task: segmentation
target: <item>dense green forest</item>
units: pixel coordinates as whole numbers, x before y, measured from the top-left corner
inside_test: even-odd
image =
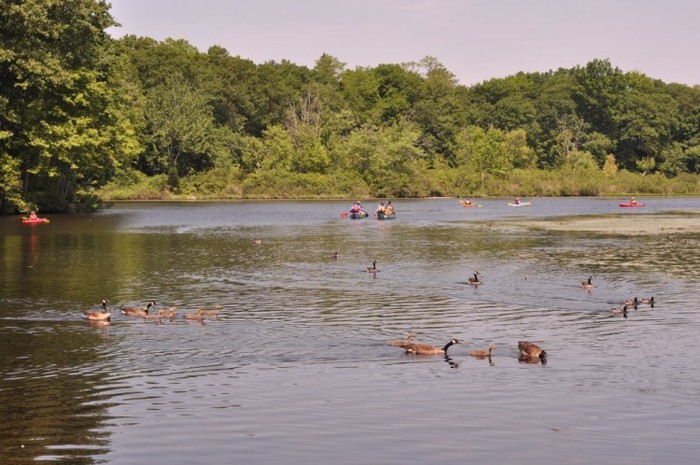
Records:
[[[43,212],[94,209],[105,199],[230,198],[311,198],[533,195],[692,194],[700,193],[700,87],[665,83],[638,72],[624,72],[603,58],[569,69],[512,75],[464,87],[436,58],[426,57],[417,62],[349,69],[337,58],[323,53],[312,68],[285,61],[257,64],[214,45],[204,53],[180,38],[161,41],[143,37],[112,38],[106,30],[116,24],[105,1],[79,0],[64,2],[0,0],[0,213],[38,209]]]

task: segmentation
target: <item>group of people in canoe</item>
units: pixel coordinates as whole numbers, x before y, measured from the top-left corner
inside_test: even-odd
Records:
[[[375,211],[375,215],[379,218],[383,218],[388,217],[395,215],[395,209],[390,199],[385,202],[380,202],[377,207]],[[368,213],[359,201],[356,201],[349,209],[347,213],[340,215],[344,217],[349,216],[352,218],[364,218],[370,215]]]
[[[376,216],[381,214],[387,216],[393,215],[395,212],[394,208],[392,204],[391,200],[387,200],[386,205],[384,202],[380,202],[375,212]]]

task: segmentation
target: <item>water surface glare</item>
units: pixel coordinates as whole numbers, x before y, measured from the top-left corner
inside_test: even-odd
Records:
[[[463,209],[455,199],[396,200],[397,220],[352,220],[340,217],[348,202],[125,203],[95,214],[51,216],[51,224],[29,227],[12,218],[0,218],[0,465],[37,463],[189,465],[195,463],[295,464],[299,463],[370,464],[468,463],[619,464],[698,463],[700,428],[699,318],[700,234],[632,235],[552,231],[501,225],[501,219],[554,220],[561,216],[662,213],[700,210],[700,198],[648,198],[644,209],[621,212],[614,198],[534,199],[531,208],[509,208],[503,199],[480,201],[482,208]],[[419,341],[441,346],[454,336],[464,343],[450,348],[448,356],[410,356],[384,342],[403,338],[410,329]],[[177,305],[178,317],[159,321],[121,315],[120,307],[143,305],[157,299],[157,310]],[[538,342],[548,353],[547,364],[519,362],[519,340]],[[109,299],[113,318],[109,324],[89,324],[81,313],[98,309],[101,299]],[[623,318],[608,311],[634,297],[655,297],[656,306],[641,305]],[[219,305],[222,313],[200,321],[184,319],[182,315]],[[497,345],[490,360],[471,357],[469,352],[492,344]],[[473,271],[480,272],[481,286],[466,284]],[[579,284],[590,275],[595,286],[589,292]],[[375,260],[379,273],[366,272]]]

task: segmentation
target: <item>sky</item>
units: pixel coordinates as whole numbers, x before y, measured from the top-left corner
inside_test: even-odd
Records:
[[[457,78],[460,84],[469,86],[494,78],[502,78],[520,72],[542,72],[584,65],[594,59],[605,59],[625,72],[636,71],[665,82],[700,86],[700,1],[694,0],[110,0],[111,14],[121,26],[108,30],[115,39],[128,33],[160,40],[168,38],[183,39],[203,52],[213,45],[222,46],[232,55],[260,63],[285,60],[311,68],[323,53],[336,57],[348,69],[419,61],[426,56],[434,57]]]

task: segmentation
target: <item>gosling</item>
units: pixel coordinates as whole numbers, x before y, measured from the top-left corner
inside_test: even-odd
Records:
[[[491,358],[492,351],[497,347],[493,343],[488,345],[488,350],[481,349],[477,349],[470,352],[468,354],[476,358],[482,359],[487,358]]]
[[[158,315],[159,318],[166,318],[172,320],[175,316],[177,312],[177,306],[173,306],[168,309],[165,309],[159,310]]]
[[[412,343],[412,341],[415,336],[413,332],[412,331],[408,331],[407,335],[405,340],[394,340],[386,342],[386,345],[391,346],[404,348],[405,349],[408,345]]]
[[[218,304],[214,306],[214,310],[210,310],[202,309],[200,308],[196,310],[196,313],[202,316],[209,317],[217,318],[218,319],[222,306]]]

